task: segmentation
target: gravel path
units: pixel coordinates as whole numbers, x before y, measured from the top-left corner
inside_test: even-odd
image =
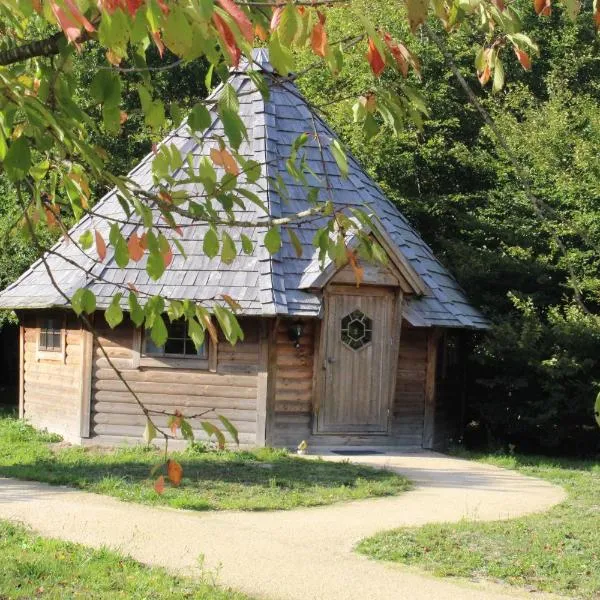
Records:
[[[405,525],[419,525],[430,522],[455,521],[464,518],[490,520],[513,517],[547,509],[565,498],[564,490],[546,482],[490,466],[425,452],[412,454],[353,457],[351,461],[394,469],[414,481],[415,489],[396,497],[359,501],[317,508],[271,512],[194,512],[124,503],[113,498],[37,483],[0,478],[0,518],[25,523],[43,535],[77,542],[96,547],[108,546],[148,564],[159,565],[188,574],[203,572],[215,577],[217,582],[257,597],[278,600],[450,600],[496,600],[523,597],[540,599],[547,596],[517,591],[505,586],[438,579],[398,566],[369,560],[351,551],[358,541],[379,531]],[[328,460],[341,460],[336,456],[324,456]]]

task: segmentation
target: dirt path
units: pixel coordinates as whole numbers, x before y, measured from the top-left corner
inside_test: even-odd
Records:
[[[468,518],[486,520],[513,517],[546,509],[566,498],[563,490],[546,482],[494,467],[446,457],[431,452],[393,456],[371,456],[352,459],[357,462],[393,468],[415,482],[415,489],[396,497],[359,501],[319,508],[260,513],[226,512],[201,513],[123,503],[113,498],[35,483],[0,478],[0,518],[23,522],[44,535],[95,546],[106,545],[143,562],[189,573],[199,573],[201,561],[205,572],[216,573],[217,582],[257,597],[278,600],[450,600],[495,600],[518,597],[541,598],[541,594],[522,593],[500,585],[483,585],[432,578],[398,566],[369,560],[351,551],[358,541],[379,531],[401,526]]]

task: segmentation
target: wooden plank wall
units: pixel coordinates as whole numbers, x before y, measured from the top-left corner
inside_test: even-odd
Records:
[[[233,347],[223,339],[218,345],[216,372],[180,368],[134,367],[134,327],[128,323],[111,330],[104,322],[103,317],[98,315],[96,326],[100,334],[100,341],[111,359],[120,369],[125,379],[149,409],[171,411],[178,409],[185,414],[196,414],[210,408],[228,418],[238,430],[241,445],[254,445],[256,441],[257,375],[259,364],[259,322],[255,319],[239,319],[246,338]],[[95,344],[93,356],[92,401],[92,440],[99,443],[140,442],[145,424],[145,418],[140,408],[105,359],[100,348]],[[199,424],[200,420],[194,419],[192,424],[197,439],[208,439]],[[203,418],[219,425],[216,414],[212,413]],[[167,416],[156,417],[157,425],[166,426]]]
[[[79,322],[73,317],[67,317],[66,326],[66,355],[62,359],[62,354],[53,360],[38,357],[37,352],[39,332],[35,313],[23,317],[23,416],[36,427],[43,428],[61,435],[68,441],[79,441],[80,431],[81,385],[81,369],[82,353],[81,349],[82,333]]]
[[[392,433],[398,445],[409,446],[421,446],[423,437],[423,421],[425,398],[425,389],[427,365],[427,348],[428,330],[413,328],[403,323],[401,333],[396,388],[393,406]]]

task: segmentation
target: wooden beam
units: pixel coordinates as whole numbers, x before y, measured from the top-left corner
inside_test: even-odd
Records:
[[[389,384],[390,388],[388,391],[388,433],[392,433],[392,425],[394,402],[395,397],[401,339],[402,319],[403,294],[401,290],[397,290],[392,317],[392,324],[391,339]]]
[[[82,323],[81,332],[81,357],[80,380],[80,437],[85,438],[90,437],[91,407],[93,358],[94,343],[93,334],[85,328]]]
[[[436,329],[429,330],[427,341],[427,361],[425,381],[424,417],[423,434],[423,448],[431,449],[434,447],[435,433],[436,390],[437,357],[438,343],[440,336],[440,331]]]
[[[25,370],[24,372],[25,363],[24,359],[25,355],[25,328],[23,324],[21,324],[19,330],[19,418],[24,418],[24,384]]]

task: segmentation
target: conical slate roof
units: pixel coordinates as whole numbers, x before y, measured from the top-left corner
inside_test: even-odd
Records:
[[[319,179],[311,178],[310,185],[321,188],[322,199],[332,194],[334,202],[345,206],[370,207],[386,233],[428,288],[426,295],[410,297],[404,305],[404,317],[414,326],[430,326],[478,328],[486,326],[486,320],[468,301],[456,281],[434,256],[430,249],[354,158],[349,156],[349,176],[342,178],[330,148],[336,135],[311,108],[292,83],[273,74],[266,50],[258,49],[253,56],[265,73],[270,92],[268,101],[263,98],[243,68],[233,73],[229,81],[239,95],[240,115],[246,126],[249,140],[242,143],[239,154],[267,165],[256,184],[245,184],[262,199],[272,218],[288,216],[309,208],[305,188],[290,177],[285,167],[292,142],[303,132],[310,132],[308,141],[302,149],[309,167]],[[320,315],[321,299],[306,289],[320,268],[312,241],[318,222],[305,222],[297,232],[304,251],[300,259],[284,232],[282,250],[271,257],[261,242],[267,227],[246,228],[242,231],[256,242],[253,255],[240,254],[231,264],[225,264],[217,257],[210,259],[203,253],[202,244],[207,227],[177,216],[183,232],[179,239],[186,253],[185,258],[175,247],[173,262],[158,281],[151,280],[145,270],[145,258],[122,269],[117,266],[109,250],[103,263],[98,262],[94,251],[83,252],[76,244],[62,240],[52,248],[46,259],[55,281],[69,297],[80,287],[87,286],[95,293],[99,308],[108,306],[114,294],[132,284],[139,291],[142,301],[145,294],[160,294],[165,297],[206,301],[226,294],[240,302],[242,315]],[[0,293],[0,308],[26,309],[65,306],[64,298],[54,287],[40,259],[14,283]],[[70,232],[75,241],[88,228],[98,229],[107,239],[110,223],[101,217],[122,219],[121,231],[127,239],[137,224],[126,217],[113,189],[95,205],[95,216],[86,216]],[[191,136],[185,123],[170,134],[162,143],[176,145],[184,158],[191,154],[195,165],[216,146],[213,135],[225,135],[216,111],[211,111],[213,123],[201,139]],[[145,157],[128,176],[145,189],[153,189],[152,154]],[[253,221],[268,217],[262,209],[248,202],[245,210],[236,212],[237,219]],[[286,182],[289,198],[282,198],[271,183],[279,176]],[[188,183],[181,186],[193,194],[201,195],[201,185]],[[237,245],[242,229],[228,227],[228,231]],[[182,181],[187,176],[181,169],[174,177]]]

